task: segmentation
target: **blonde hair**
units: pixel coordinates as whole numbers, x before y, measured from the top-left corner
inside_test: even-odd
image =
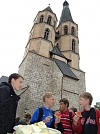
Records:
[[[78,97],[81,97],[85,99],[89,99],[89,105],[91,105],[93,100],[93,99],[92,95],[88,92],[85,92],[79,95],[81,96]]]
[[[45,98],[49,98],[53,95],[55,95],[51,92],[47,92],[45,93],[44,93],[42,97],[43,101],[44,102],[45,102]]]

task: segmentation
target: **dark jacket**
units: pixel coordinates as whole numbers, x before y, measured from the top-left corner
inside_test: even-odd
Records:
[[[9,133],[13,132],[13,128],[15,120],[16,112],[18,101],[20,98],[20,97],[16,95],[12,86],[10,83],[8,83],[4,82],[0,84],[0,134],[6,134],[8,131]]]

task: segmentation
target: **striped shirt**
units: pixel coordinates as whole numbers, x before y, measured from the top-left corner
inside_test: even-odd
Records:
[[[63,134],[72,134],[71,124],[69,112],[69,109],[68,109],[64,112],[60,111],[61,117],[61,121],[64,128],[64,130]],[[72,116],[73,118],[73,113]]]

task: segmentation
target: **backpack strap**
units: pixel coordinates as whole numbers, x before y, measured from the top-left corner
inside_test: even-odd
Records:
[[[72,112],[69,112],[70,122],[71,128],[72,130]]]
[[[37,122],[42,121],[43,113],[43,108],[41,107],[37,109],[39,109],[39,114]],[[52,111],[53,121],[55,117],[54,116],[54,111]]]
[[[70,121],[71,131],[72,129],[72,134],[74,134],[72,127],[72,121],[73,123],[72,118],[72,112],[69,112]]]
[[[43,110],[41,106],[39,109],[39,114],[37,122],[43,121],[42,120],[43,114]]]
[[[55,120],[54,112],[55,114],[55,112],[51,110],[52,112],[53,121],[51,123],[50,128],[55,128],[54,124]]]
[[[52,112],[53,120],[55,120],[55,115],[54,117],[55,112],[53,110]]]

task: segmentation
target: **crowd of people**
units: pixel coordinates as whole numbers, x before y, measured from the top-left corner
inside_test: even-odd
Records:
[[[8,79],[8,82],[2,82],[0,85],[0,134],[5,134],[12,133],[14,132],[13,128],[17,125],[22,125],[33,124],[40,121],[43,121],[47,127],[48,127],[59,130],[62,134],[100,134],[100,112],[99,110],[92,107],[91,106],[93,98],[91,94],[87,92],[85,92],[79,95],[79,102],[81,109],[81,116],[79,116],[76,114],[77,110],[76,108],[69,108],[69,102],[66,97],[59,100],[59,115],[57,115],[57,112],[52,111],[52,107],[54,106],[55,101],[55,97],[53,93],[51,92],[47,92],[43,94],[43,105],[39,108],[37,108],[34,110],[32,115],[28,113],[25,113],[25,115],[22,119],[22,117],[16,117],[16,111],[19,99],[21,98],[17,95],[16,94],[14,90],[20,90],[22,87],[24,79],[22,76],[16,73],[13,74],[11,74]]]

